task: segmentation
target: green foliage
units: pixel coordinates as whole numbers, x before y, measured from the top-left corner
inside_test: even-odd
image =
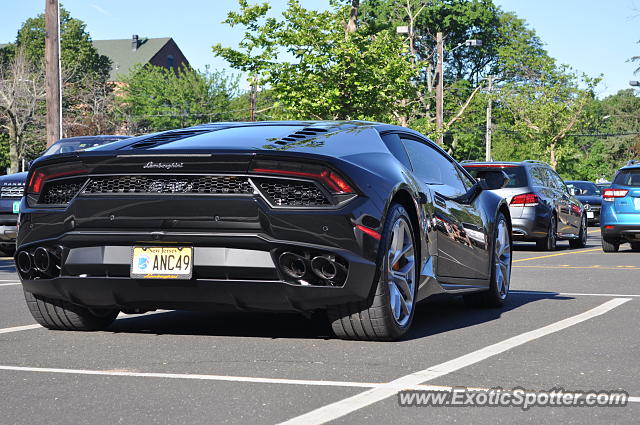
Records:
[[[237,95],[237,78],[226,76],[223,72],[199,71],[184,67],[176,72],[165,68],[153,66],[137,66],[125,80],[122,96],[122,116],[128,120],[135,133],[164,130],[195,125],[208,122],[229,120],[233,118],[233,112],[230,108],[232,98]]]
[[[372,35],[368,27],[361,25],[355,33],[345,32],[344,25],[348,18],[349,7],[334,4],[332,10],[320,12],[303,8],[297,0],[290,0],[281,22],[267,16],[268,6],[251,6],[244,0],[239,0],[240,12],[230,12],[225,22],[232,26],[241,25],[245,27],[245,33],[238,49],[224,48],[219,45],[214,46],[214,53],[226,59],[234,68],[255,74],[260,83],[270,86],[275,99],[280,103],[289,118],[302,119],[364,119],[392,121],[407,108],[400,100],[415,97],[415,87],[410,83],[416,71],[401,40],[390,31],[385,30]],[[293,60],[273,61],[276,52],[286,52]]]
[[[112,66],[108,57],[99,54],[92,45],[90,36],[86,29],[86,25],[83,21],[71,17],[68,11],[60,7],[60,42],[62,67],[66,71],[68,80],[75,81],[90,73],[106,79]],[[45,46],[45,24],[44,13],[36,17],[27,19],[17,33],[16,46],[24,49],[28,59],[35,64],[42,64],[44,60]]]

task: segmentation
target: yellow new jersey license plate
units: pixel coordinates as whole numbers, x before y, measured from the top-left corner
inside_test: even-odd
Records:
[[[134,278],[155,279],[190,279],[192,275],[193,251],[192,247],[133,247],[130,277]]]

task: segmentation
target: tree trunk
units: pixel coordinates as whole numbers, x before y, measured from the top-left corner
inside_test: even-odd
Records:
[[[351,5],[351,9],[350,13],[349,20],[346,26],[346,32],[349,33],[353,33],[356,31],[357,27],[357,18],[359,6],[359,0],[352,0]]]
[[[17,173],[19,170],[19,163],[20,161],[18,151],[19,136],[15,128],[10,127],[9,132],[9,149],[10,169],[10,173]]]
[[[550,148],[550,165],[555,171],[557,168],[556,147],[556,142],[555,141],[550,144],[549,150]]]

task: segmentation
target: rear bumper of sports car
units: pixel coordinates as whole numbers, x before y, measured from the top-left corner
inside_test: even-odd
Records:
[[[209,234],[192,235],[166,233],[148,246],[194,245],[193,277],[187,280],[135,279],[130,277],[131,246],[86,244],[91,235],[75,232],[67,234],[55,242],[64,246],[73,246],[82,240],[86,241],[76,248],[65,249],[62,255],[60,276],[23,279],[24,289],[33,293],[90,307],[110,307],[122,309],[204,309],[221,305],[230,305],[240,309],[292,311],[306,311],[368,298],[376,269],[375,263],[349,251],[323,246],[296,243],[291,241],[277,241],[260,234],[249,235]],[[339,286],[304,285],[292,282],[283,275],[277,254],[285,251],[333,255],[345,260],[348,265],[348,274]],[[102,238],[118,244],[118,237],[130,239],[132,235],[110,235],[104,234]]]
[[[266,205],[256,206],[255,201],[242,200],[246,212],[250,207],[256,212],[255,220],[245,222],[214,220],[204,225],[202,230],[173,228],[138,229],[139,220],[132,220],[128,229],[126,217],[120,218],[117,230],[99,226],[82,229],[68,212],[22,212],[19,240],[15,258],[25,291],[90,307],[110,307],[124,310],[143,309],[206,309],[221,305],[230,305],[240,309],[289,311],[307,311],[366,299],[369,295],[376,271],[376,260],[379,240],[357,228],[361,217],[379,217],[380,211],[371,201],[363,198],[355,200],[339,210],[319,211],[279,211],[272,214]],[[144,279],[130,277],[133,246],[193,247],[193,262],[192,277],[187,280]],[[320,255],[344,265],[343,275],[330,283],[319,280],[312,270],[311,260]],[[302,279],[296,280],[285,274],[281,258],[286,251],[301,256],[308,270]],[[47,249],[52,264],[44,273],[35,267],[35,250],[40,247]],[[31,269],[20,270],[23,253],[28,253]],[[178,226],[188,220],[181,220]]]

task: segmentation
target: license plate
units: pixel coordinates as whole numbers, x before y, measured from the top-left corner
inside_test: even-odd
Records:
[[[594,212],[589,211],[588,213],[587,211],[587,218],[592,219],[594,218]]]
[[[20,201],[14,201],[13,204],[13,212],[14,214],[18,214],[20,210]]]
[[[633,200],[635,210],[640,210],[640,197],[634,197]]]
[[[133,278],[156,279],[190,279],[192,275],[193,251],[191,247],[133,247],[130,276]]]

